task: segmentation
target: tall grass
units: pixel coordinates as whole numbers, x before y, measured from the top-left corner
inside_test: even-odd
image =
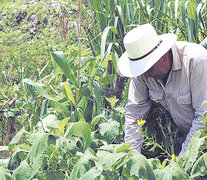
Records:
[[[88,0],[89,7],[90,7],[98,21],[99,29],[103,32],[110,29],[107,33],[107,41],[105,41],[104,48],[107,49],[110,43],[114,43],[112,49],[120,56],[124,50],[122,40],[125,33],[135,26],[146,23],[152,23],[159,33],[166,33],[170,32],[178,34],[179,40],[182,40],[199,43],[204,39],[207,33],[206,28],[207,30],[206,1],[204,0],[199,1],[193,0],[188,1],[178,0],[159,0],[161,1],[153,0],[111,0]],[[104,47],[93,45],[94,49],[96,47],[101,49]],[[95,36],[94,32],[89,36]],[[97,41],[101,41],[99,36]],[[95,50],[99,53],[101,51]],[[118,46],[115,44],[118,43]]]

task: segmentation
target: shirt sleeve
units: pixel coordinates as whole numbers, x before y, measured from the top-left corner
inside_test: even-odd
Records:
[[[192,105],[195,111],[195,117],[192,122],[192,126],[186,138],[186,139],[182,145],[182,149],[178,157],[179,157],[185,152],[188,145],[194,133],[199,130],[203,128],[205,128],[206,127],[202,125],[203,115],[206,110],[207,110],[207,106],[205,105],[202,106],[202,104],[206,99],[207,101],[207,58],[205,59],[199,60],[198,62],[192,69],[190,77],[190,82],[192,98]],[[205,56],[206,58],[207,56],[207,55]]]
[[[141,153],[141,149],[143,142],[143,138],[140,131],[140,126],[137,125],[137,120],[146,119],[152,103],[149,97],[148,89],[144,81],[140,75],[139,77],[133,78],[131,79],[129,87],[128,96],[128,102],[126,105],[125,124],[125,142],[129,143],[130,141],[132,150],[136,150]]]

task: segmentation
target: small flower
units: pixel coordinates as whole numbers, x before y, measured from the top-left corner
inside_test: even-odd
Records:
[[[176,154],[172,154],[171,157],[171,161],[175,161],[177,158],[178,157],[174,155]]]
[[[145,120],[141,119],[142,120],[137,120],[137,124],[140,126],[145,124],[147,122]]]

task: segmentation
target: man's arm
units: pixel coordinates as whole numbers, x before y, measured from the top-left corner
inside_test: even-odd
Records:
[[[192,105],[195,111],[195,117],[192,122],[192,126],[186,138],[186,139],[182,145],[182,149],[178,157],[179,157],[185,152],[188,145],[194,133],[199,130],[203,128],[206,128],[202,125],[201,121],[203,120],[203,115],[206,110],[207,110],[207,105],[201,106],[203,102],[203,101],[207,100],[207,52],[206,54],[205,52],[206,56],[204,56],[206,59],[199,60],[198,62],[192,69],[190,77],[190,82],[192,98]]]
[[[142,142],[143,144],[143,138],[139,132],[140,127],[137,124],[137,120],[144,119],[146,119],[152,103],[149,97],[148,89],[144,81],[141,76],[137,77],[132,78],[130,83],[128,97],[128,102],[126,106],[125,123],[125,142],[130,142],[131,144],[131,148],[132,150],[136,150],[141,153]]]

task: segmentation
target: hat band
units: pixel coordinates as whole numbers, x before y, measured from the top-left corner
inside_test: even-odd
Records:
[[[144,55],[140,57],[136,58],[128,58],[132,61],[136,61],[144,58],[150,54],[155,50],[158,48],[162,41],[161,39],[159,43],[158,44],[158,46],[157,44],[154,48]]]

